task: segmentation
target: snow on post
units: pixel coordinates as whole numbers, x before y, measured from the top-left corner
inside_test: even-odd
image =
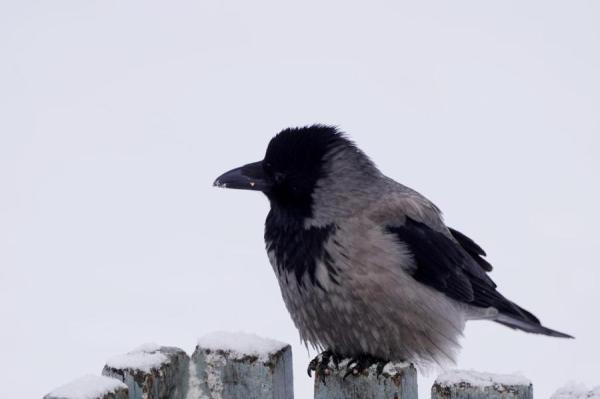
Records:
[[[44,396],[44,399],[128,399],[128,388],[124,383],[116,379],[102,376],[86,375],[54,390],[50,393]]]
[[[292,354],[290,345],[278,341],[262,338],[252,334],[219,332],[207,335],[198,340],[198,345],[190,361],[190,379],[188,395],[188,399],[293,399]]]
[[[129,390],[129,399],[184,399],[188,378],[189,358],[185,352],[179,348],[159,346],[155,344],[146,344],[126,354],[114,357],[108,360],[102,371],[102,375],[116,378],[125,383]]]
[[[505,375],[485,373],[475,371],[457,370],[442,373],[436,380],[432,388],[432,399],[533,399],[533,387],[531,382],[527,378],[517,375]]]
[[[590,390],[583,385],[574,383],[569,383],[556,391],[551,397],[551,399],[600,399],[600,385]]]
[[[331,364],[331,374],[327,375],[323,379],[319,376],[315,376],[314,399],[361,399],[365,398],[380,399],[417,399],[417,371],[411,364],[403,363],[390,363],[385,366],[381,375],[377,376],[377,365],[372,366],[359,375],[349,375],[344,379],[348,360],[342,360],[337,368]]]

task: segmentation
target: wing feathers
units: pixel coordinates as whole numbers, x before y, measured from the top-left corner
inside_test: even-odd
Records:
[[[463,248],[464,250],[468,252],[475,261],[487,272],[492,271],[493,268],[492,265],[483,258],[486,254],[484,250],[470,238],[455,229],[449,228],[450,233]]]
[[[432,229],[425,224],[407,217],[404,224],[397,226],[387,226],[388,231],[409,248],[416,266],[412,275],[416,280],[437,290],[458,301],[481,308],[496,308],[499,313],[495,321],[506,326],[530,332],[558,337],[569,337],[571,336],[544,327],[534,315],[507,299],[496,290],[496,285],[485,272],[491,270],[491,265],[481,257],[486,254],[474,241],[456,230],[450,229],[451,236]]]

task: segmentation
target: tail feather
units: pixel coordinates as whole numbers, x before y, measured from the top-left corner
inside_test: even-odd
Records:
[[[521,318],[518,318],[514,316],[501,313],[494,319],[494,321],[507,327],[524,331],[531,333],[540,334],[554,337],[567,338],[574,338],[573,336],[548,328],[544,326],[538,321],[529,320]]]

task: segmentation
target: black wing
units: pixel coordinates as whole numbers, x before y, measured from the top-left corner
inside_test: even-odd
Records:
[[[476,243],[471,239],[465,235],[455,229],[449,228],[450,232],[454,238],[463,248],[479,265],[483,269],[487,272],[492,271],[493,268],[492,265],[483,258],[486,254],[484,250]]]
[[[534,315],[507,299],[496,290],[496,285],[486,273],[492,269],[491,265],[481,257],[486,254],[474,241],[456,230],[450,229],[452,238],[408,217],[402,226],[387,226],[388,231],[393,234],[408,247],[412,254],[416,265],[413,276],[416,280],[437,290],[458,301],[479,307],[486,308],[492,307],[498,310],[499,314],[494,321],[512,328],[519,329],[529,332],[559,337],[573,338],[568,335],[542,326],[540,322]]]
[[[416,280],[437,290],[456,300],[483,308],[492,307],[503,313],[525,319],[530,322],[539,323],[538,319],[502,296],[496,289],[496,285],[486,273],[492,267],[480,257],[484,254],[482,249],[469,238],[455,230],[450,230],[456,241],[446,235],[408,217],[402,226],[388,226],[388,231],[392,233],[409,248],[414,258],[416,265],[413,276]]]

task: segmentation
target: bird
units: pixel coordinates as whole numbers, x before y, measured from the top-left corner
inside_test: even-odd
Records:
[[[531,313],[502,295],[489,275],[492,269],[484,251],[474,240],[445,224],[440,209],[423,195],[383,174],[369,157],[339,127],[320,124],[283,129],[270,140],[263,159],[231,170],[217,177],[214,186],[263,192],[271,205],[265,223],[264,236],[267,254],[278,281],[282,297],[303,343],[323,352],[309,363],[308,372],[323,376],[330,370],[332,359],[337,366],[341,359],[349,359],[347,374],[359,374],[376,363],[378,375],[389,361],[409,362],[424,370],[456,364],[465,323],[471,320],[489,320],[517,330],[554,337],[569,338],[573,336],[546,327]]]

